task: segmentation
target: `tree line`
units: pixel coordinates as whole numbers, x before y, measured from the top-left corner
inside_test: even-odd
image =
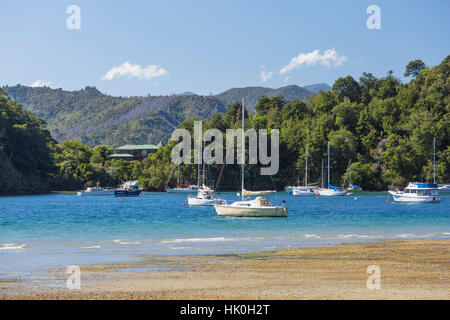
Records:
[[[277,175],[271,177],[259,175],[259,166],[250,164],[246,168],[246,183],[250,189],[273,188],[281,189],[304,178],[306,144],[309,150],[308,173],[310,182],[319,182],[322,170],[322,161],[326,156],[327,141],[331,146],[331,180],[334,185],[340,185],[352,171],[352,182],[368,190],[385,190],[390,186],[403,186],[409,181],[433,181],[433,137],[436,137],[436,176],[439,183],[450,182],[450,148],[449,144],[450,100],[449,96],[450,56],[447,56],[438,66],[428,67],[420,60],[411,61],[406,67],[404,76],[410,78],[405,84],[390,71],[384,77],[378,78],[370,73],[365,73],[357,80],[350,76],[337,79],[330,91],[322,91],[311,96],[308,101],[296,100],[288,102],[281,96],[261,97],[255,107],[255,113],[246,111],[245,129],[280,129],[280,169]],[[178,168],[174,168],[170,156],[176,142],[170,141],[155,153],[147,156],[142,162],[107,159],[114,149],[110,146],[98,145],[93,148],[74,140],[59,143],[53,139],[47,129],[45,121],[37,117],[9,98],[5,92],[0,91],[0,194],[12,194],[46,192],[50,190],[79,190],[87,183],[90,187],[98,182],[104,186],[114,186],[125,180],[137,179],[146,190],[161,191],[167,185],[176,185]],[[222,176],[218,190],[238,190],[240,181],[240,165],[211,165],[206,169],[212,186],[222,170]],[[203,131],[214,127],[225,133],[226,129],[240,128],[241,110],[240,102],[234,102],[226,113],[216,113],[207,121],[203,121]],[[195,183],[197,175],[196,164],[180,166],[180,183]],[[194,120],[201,120],[194,118],[182,122],[179,127],[193,131]]]

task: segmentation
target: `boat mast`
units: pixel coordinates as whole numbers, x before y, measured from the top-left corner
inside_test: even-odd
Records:
[[[201,154],[203,152],[198,152],[198,167],[197,169],[198,173],[197,188],[200,189],[200,170]]]
[[[323,156],[321,160],[322,160],[321,168],[322,170],[322,180],[321,178],[322,190],[324,187],[324,165]]]
[[[242,164],[241,171],[241,184],[242,188],[241,189],[242,201],[244,201],[244,171],[245,151],[245,147],[244,124],[245,126],[244,119],[244,104],[245,98],[243,98],[242,101],[242,116],[241,114],[242,120],[242,126],[241,145],[242,143],[241,150],[242,154],[241,155]]]
[[[435,167],[435,162],[436,158],[435,160],[436,153],[435,148],[436,150],[436,139],[434,136],[433,141],[433,164],[434,162],[433,167],[433,183],[436,184],[436,180]]]
[[[328,181],[328,187],[329,189],[330,181],[330,143],[328,140],[328,151],[327,149],[328,157],[328,173],[327,171],[328,175],[327,174]]]
[[[307,188],[308,184],[308,174],[307,176],[308,170],[308,145],[307,143],[306,150],[306,160],[305,175],[305,185]]]
[[[351,173],[352,173],[351,169],[351,165],[352,161],[350,158],[349,163],[349,185],[352,186]]]
[[[202,158],[202,188],[204,184],[205,186],[205,163]],[[203,148],[202,153],[205,148],[205,143],[203,143]]]

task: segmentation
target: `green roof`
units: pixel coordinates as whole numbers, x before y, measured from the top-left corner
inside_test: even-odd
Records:
[[[134,156],[129,154],[119,154],[115,153],[108,156],[110,158],[134,158]]]
[[[153,149],[157,149],[161,146],[162,146],[161,142],[157,145],[150,144],[138,145],[126,145],[116,148],[116,150],[138,150]]]

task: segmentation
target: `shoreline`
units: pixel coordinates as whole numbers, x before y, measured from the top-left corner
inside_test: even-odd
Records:
[[[82,190],[71,191],[69,190],[62,190],[60,191],[52,191],[41,193],[31,193],[9,194],[0,194],[0,197],[25,196],[36,195],[40,195],[63,194],[75,194],[80,191],[84,191]],[[361,191],[348,191],[349,193],[356,194],[378,194],[387,193],[388,191],[389,190],[383,191],[372,191],[365,190]],[[154,194],[166,194],[166,192],[164,191],[145,191],[144,189],[143,193]],[[240,191],[220,191],[215,193],[220,194],[234,194]],[[279,191],[275,192],[278,194],[282,194],[291,195],[291,194],[284,191]],[[181,193],[179,194],[186,195],[187,197],[188,194]]]
[[[49,271],[48,276],[37,279],[0,279],[0,299],[201,299],[450,299],[450,240],[406,240],[383,242],[352,242],[331,246],[290,248],[267,252],[258,252],[242,254],[172,255],[139,255],[137,261],[108,264],[102,264],[81,266],[81,290],[70,290],[65,287],[67,276],[66,271],[61,269]],[[380,267],[381,289],[372,291],[367,288],[367,268],[372,264]]]

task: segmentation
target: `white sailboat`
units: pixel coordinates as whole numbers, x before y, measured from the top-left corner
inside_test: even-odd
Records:
[[[200,185],[200,162],[199,160],[198,169],[198,181],[197,183],[198,187],[198,191],[196,197],[188,196],[188,205],[191,206],[212,206],[215,204],[225,202],[221,199],[218,199],[214,198],[214,190],[210,188],[205,185],[205,178],[204,161],[203,164],[203,182],[201,188]],[[199,153],[199,158],[201,155],[201,153]]]
[[[318,194],[322,196],[341,196],[346,195],[346,191],[344,191],[342,187],[338,187],[330,185],[330,142],[328,142],[327,150],[328,160],[328,186],[327,188],[323,188],[323,177],[322,180],[322,188],[317,189]]]
[[[172,170],[171,174],[168,181],[166,185],[165,190],[168,193],[196,193],[198,190],[198,186],[194,185],[186,184],[181,184],[179,183],[180,177],[180,167],[178,166],[177,184],[175,188],[168,188],[167,185],[170,180],[171,175],[172,175],[173,169]]]
[[[392,195],[393,199],[397,202],[420,203],[435,203],[440,201],[439,197],[439,188],[436,182],[435,169],[435,137],[433,140],[433,150],[434,174],[433,183],[410,182],[404,191],[388,191],[390,195]]]
[[[224,201],[221,199],[216,199],[214,196],[214,190],[204,185],[202,187],[198,189],[198,191],[197,196],[194,197],[188,196],[188,205],[191,206],[213,206],[213,205],[218,203],[222,203]]]
[[[244,132],[245,128],[244,123],[244,98],[242,101],[242,153],[241,182],[241,192],[242,200],[234,202],[230,204],[225,203],[215,204],[214,205],[216,212],[219,216],[248,217],[287,217],[287,208],[283,206],[279,206],[272,204],[268,201],[267,197],[261,196],[256,197],[254,200],[246,200],[245,196],[260,195],[271,193],[276,191],[254,191],[254,192],[245,190],[244,185],[245,161],[245,141]]]
[[[315,195],[315,193],[311,187],[308,187],[308,144],[306,147],[306,158],[305,177],[305,184],[306,185],[302,186],[293,187],[292,190],[293,195]]]

